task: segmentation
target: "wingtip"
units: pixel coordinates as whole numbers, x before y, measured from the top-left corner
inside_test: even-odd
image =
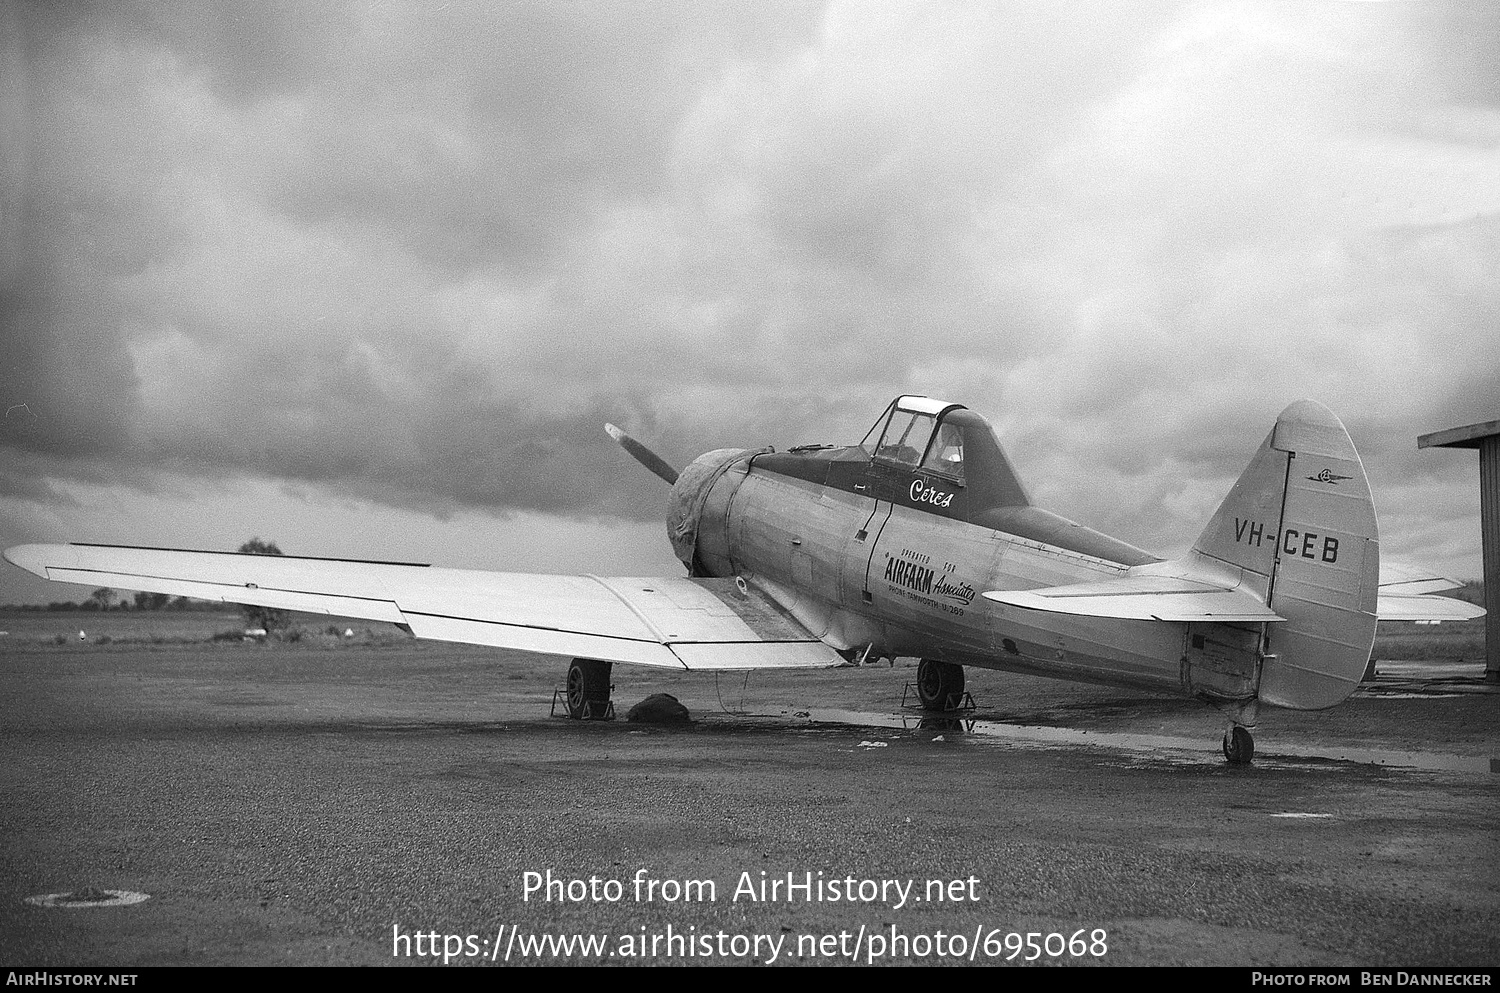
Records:
[[[15,566],[39,576],[46,577],[46,550],[48,546],[40,544],[25,544],[11,547],[3,551],[3,558]]]

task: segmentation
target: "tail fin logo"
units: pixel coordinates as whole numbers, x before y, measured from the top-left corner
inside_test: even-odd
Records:
[[[1304,477],[1310,481],[1318,482],[1335,485],[1340,481],[1352,478],[1351,476],[1335,474],[1325,467],[1317,475]]]

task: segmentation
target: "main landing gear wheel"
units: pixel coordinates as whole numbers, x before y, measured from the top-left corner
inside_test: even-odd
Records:
[[[567,673],[566,696],[568,716],[573,719],[586,720],[609,720],[613,715],[610,705],[610,678],[612,662],[589,659],[573,659]]]
[[[958,709],[963,697],[965,682],[963,666],[930,659],[922,659],[919,663],[916,682],[919,700],[923,708],[930,711],[946,712]]]
[[[1223,752],[1226,759],[1231,765],[1248,765],[1252,762],[1254,751],[1254,745],[1253,738],[1249,730],[1242,726],[1236,725],[1226,730],[1223,741]]]

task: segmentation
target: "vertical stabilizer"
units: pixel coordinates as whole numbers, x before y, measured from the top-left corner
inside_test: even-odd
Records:
[[[1379,575],[1378,533],[1374,507],[1362,463],[1342,423],[1324,406],[1304,399],[1288,407],[1193,547],[1195,559],[1237,576],[1244,586],[1264,595],[1269,606],[1286,621],[1269,625],[1258,696],[1265,703],[1299,709],[1319,709],[1339,703],[1359,684],[1373,646]]]
[[[1275,447],[1276,431],[1272,430],[1194,545],[1194,552],[1232,570],[1243,571],[1240,581],[1263,597],[1267,597],[1276,559],[1277,535],[1282,516],[1289,461],[1289,454]]]

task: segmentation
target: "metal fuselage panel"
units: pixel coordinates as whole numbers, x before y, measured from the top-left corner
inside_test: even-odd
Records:
[[[798,618],[836,648],[859,651],[871,644],[876,655],[934,658],[953,663],[1162,691],[1194,693],[1185,666],[1186,625],[1071,616],[1007,607],[978,595],[990,589],[1029,589],[1119,576],[1128,565],[942,515],[898,501],[909,488],[838,486],[761,468],[758,458],[733,467],[715,482],[700,517],[698,569],[714,575],[744,575],[792,596]],[[1229,697],[1253,696],[1252,686],[1225,686]]]

